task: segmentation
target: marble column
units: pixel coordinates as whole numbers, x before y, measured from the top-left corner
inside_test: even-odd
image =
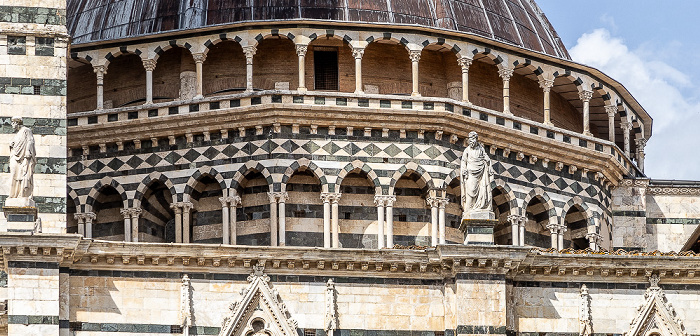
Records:
[[[609,141],[613,143],[614,145],[615,141],[615,116],[618,111],[618,110],[617,106],[613,105],[612,105],[604,107],[608,116],[609,137]]]
[[[551,121],[551,106],[550,102],[551,90],[554,84],[554,80],[550,79],[540,79],[539,82],[540,87],[543,91],[544,96],[544,100],[543,104],[544,108],[544,116],[543,120],[545,125],[553,126],[553,123]]]
[[[132,208],[130,212],[131,218],[131,234],[132,242],[138,242],[139,240],[139,218],[142,211],[140,208]]]
[[[386,216],[386,228],[387,226],[386,235],[387,242],[386,247],[389,248],[394,248],[393,225],[393,205],[396,200],[396,196],[385,196]]]
[[[448,203],[448,199],[443,197],[441,198],[437,198],[436,200],[438,204],[438,238],[439,244],[446,244],[446,212],[445,210]]]
[[[322,193],[320,197],[323,202],[323,209],[324,211],[323,216],[324,248],[330,248],[331,246],[331,197],[329,193]]]
[[[431,208],[431,246],[437,246],[439,242],[438,229],[438,203],[435,197],[428,197],[426,200],[427,205]]]
[[[512,246],[519,246],[520,243],[519,226],[521,220],[519,215],[509,215],[507,218],[511,225]]]
[[[183,202],[181,206],[182,206],[182,237],[183,243],[191,243],[191,211],[193,207],[193,204],[189,202]]]
[[[93,225],[94,221],[96,218],[96,214],[93,212],[89,212],[85,213],[85,237],[88,238],[93,238]]]
[[[94,66],[93,69],[96,74],[97,84],[97,88],[96,99],[97,99],[96,106],[96,110],[100,110],[104,109],[104,77],[107,73],[107,68],[103,65],[98,66]]]
[[[559,225],[557,224],[549,224],[545,227],[550,230],[551,244],[551,248],[557,249],[558,251],[558,237]]]
[[[635,140],[636,145],[637,159],[637,164],[638,168],[642,171],[643,174],[644,170],[645,148],[647,141],[647,139],[643,138],[639,138]]]
[[[121,208],[120,213],[123,217],[124,227],[124,241],[127,242],[133,241],[131,236],[132,232],[131,217],[131,209],[127,208],[126,209],[122,209]]]
[[[82,213],[76,213],[75,212],[74,217],[77,221],[78,228],[78,232],[76,232],[84,237],[85,237],[85,215]]]
[[[279,241],[278,246],[286,246],[286,213],[285,204],[288,199],[288,194],[285,192],[278,193],[278,197],[279,213],[278,211],[279,223],[278,225],[279,231],[278,237]]]
[[[229,203],[230,201],[228,197],[220,197],[219,200],[222,206],[222,243],[227,245],[230,244],[230,210]]]
[[[268,193],[270,205],[270,242],[271,246],[277,246],[278,240],[278,218],[277,214],[278,208],[277,197],[278,197],[277,193],[271,192]]]
[[[569,230],[568,229],[565,225],[561,225],[558,231],[557,237],[558,235],[557,249],[560,250],[564,249],[564,233]]]
[[[503,112],[507,114],[512,114],[510,110],[509,87],[509,82],[513,75],[513,69],[505,68],[501,68],[498,72],[503,81]]]
[[[462,77],[462,101],[466,103],[470,103],[469,100],[469,68],[473,60],[469,58],[463,57],[458,59],[458,63],[461,69]]]
[[[230,197],[229,204],[229,214],[230,218],[229,221],[230,227],[229,232],[230,236],[229,241],[231,245],[237,245],[237,207],[241,205],[242,201],[241,197],[237,195],[234,190],[234,196]]]
[[[192,55],[194,59],[196,67],[196,94],[195,99],[199,99],[203,98],[203,63],[206,59],[206,54],[200,53],[194,53]]]
[[[331,200],[331,206],[332,210],[331,215],[332,215],[331,219],[332,239],[332,248],[340,248],[339,237],[339,202],[341,195],[340,193],[335,193]]]
[[[420,96],[419,89],[419,62],[421,55],[421,50],[409,50],[409,55],[412,65],[412,91],[411,96],[416,96],[414,97]]]
[[[255,54],[257,50],[255,46],[247,46],[243,48],[246,59],[246,91],[253,91],[253,59]]]
[[[599,242],[602,241],[602,237],[600,234],[596,233],[589,233],[585,236],[589,241],[589,248],[594,251],[598,251]]]
[[[594,136],[590,131],[590,100],[592,99],[593,93],[592,91],[582,90],[584,91],[579,92],[579,96],[583,103],[583,134],[587,136]]]
[[[299,81],[299,85],[297,90],[302,93],[307,91],[305,84],[305,56],[307,52],[308,46],[301,44],[296,44],[296,50],[298,57],[298,65]]]
[[[525,246],[525,242],[526,228],[527,219],[525,216],[521,216],[520,219],[519,227],[520,231],[519,238],[519,246]]]
[[[621,123],[621,128],[623,133],[624,149],[623,148],[625,155],[629,158],[631,158],[630,147],[630,132],[632,129],[632,124],[628,121],[627,121],[626,117],[623,117],[623,121]]]
[[[362,94],[364,93],[362,85],[363,85],[362,78],[362,59],[364,52],[365,48],[353,48],[352,53],[355,60],[355,84],[356,88],[355,90],[355,94]]]
[[[180,203],[172,203],[170,207],[174,210],[175,216],[175,243],[181,243],[183,242],[182,237],[182,207]]]
[[[385,206],[385,200],[382,196],[378,195],[375,198],[375,203],[377,207],[377,248],[380,249],[384,248],[385,237],[384,236],[384,228],[385,222],[384,224]]]
[[[156,61],[152,59],[146,59],[142,60],[143,66],[146,71],[146,99],[145,104],[153,104],[153,72],[156,67]]]

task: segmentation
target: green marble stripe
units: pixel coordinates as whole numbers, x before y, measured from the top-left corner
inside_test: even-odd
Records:
[[[34,95],[34,87],[39,85],[40,89],[39,94],[43,96],[66,96],[67,81],[63,79],[51,79],[29,78],[0,77],[0,94],[13,94]]]
[[[36,204],[37,209],[39,213],[49,213],[62,214],[66,213],[66,197],[53,197],[37,196],[33,196],[34,200]],[[7,195],[0,195],[0,205],[4,206],[5,199],[7,198]]]
[[[66,170],[67,162],[66,158],[38,157],[36,166],[34,170],[35,174],[66,174]],[[0,156],[0,173],[10,173],[10,156]]]
[[[674,224],[695,225],[700,224],[700,218],[646,218],[646,224]]]
[[[66,119],[44,118],[39,118],[23,117],[23,124],[32,130],[33,134],[38,135],[51,135],[66,136],[67,132],[67,126]],[[11,134],[15,133],[11,124],[11,117],[0,117],[0,134]]]
[[[33,324],[50,325],[59,325],[59,316],[30,315],[8,315],[8,324],[18,324],[29,325]]]
[[[614,216],[627,217],[646,217],[646,212],[644,211],[628,211],[616,210],[612,212],[613,217]]]
[[[506,326],[488,326],[466,325],[458,325],[455,332],[459,335],[460,334],[506,334]]]
[[[62,9],[41,7],[6,6],[0,6],[0,22],[17,23],[30,23],[56,25],[66,25],[66,10]]]

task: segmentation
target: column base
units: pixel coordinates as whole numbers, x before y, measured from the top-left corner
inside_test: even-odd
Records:
[[[197,100],[202,99],[205,97],[202,95],[197,95],[193,97],[193,100]]]
[[[414,92],[410,95],[413,97],[421,97],[421,94],[417,92]]]
[[[7,221],[7,232],[26,232],[30,233],[34,231],[37,218],[37,209],[34,204],[33,200],[30,199],[31,203],[31,206],[13,206],[13,202],[7,202],[9,201],[18,199],[6,199],[6,205],[2,208]]]
[[[303,87],[299,87],[297,90],[298,93],[303,94],[307,92],[308,90],[307,88]]]
[[[494,245],[494,239],[493,235],[494,227],[498,224],[498,220],[495,219],[495,214],[491,211],[486,210],[482,211],[473,211],[464,214],[459,229],[464,235],[464,245]]]
[[[586,136],[593,137],[594,135],[589,131],[585,132],[583,132],[583,135]]]
[[[550,121],[546,122],[544,122],[544,125],[552,127],[554,127],[554,124]]]

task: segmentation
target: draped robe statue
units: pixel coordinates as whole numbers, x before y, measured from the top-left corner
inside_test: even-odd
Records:
[[[463,153],[460,166],[461,188],[463,211],[463,218],[472,218],[471,213],[480,213],[491,212],[492,202],[491,181],[494,174],[491,160],[482,145],[478,141],[478,137],[477,133],[472,131],[469,134],[468,142],[469,144]]]
[[[11,121],[14,130],[18,131],[10,144],[10,163],[11,185],[9,197],[6,201],[6,206],[33,206],[33,176],[36,163],[36,154],[34,137],[31,130],[22,124],[22,119],[18,117],[13,117]]]

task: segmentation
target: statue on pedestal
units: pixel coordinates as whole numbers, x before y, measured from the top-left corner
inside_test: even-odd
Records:
[[[464,151],[461,160],[460,170],[462,203],[463,207],[463,218],[468,219],[495,219],[492,209],[492,200],[491,183],[493,178],[494,172],[491,161],[482,144],[478,142],[478,134],[473,131],[468,134],[468,146]]]
[[[5,207],[34,207],[33,194],[33,176],[36,163],[36,154],[34,137],[32,131],[23,125],[22,117],[12,117],[11,122],[13,128],[17,133],[10,144],[10,165],[11,183],[9,195],[5,202]]]

